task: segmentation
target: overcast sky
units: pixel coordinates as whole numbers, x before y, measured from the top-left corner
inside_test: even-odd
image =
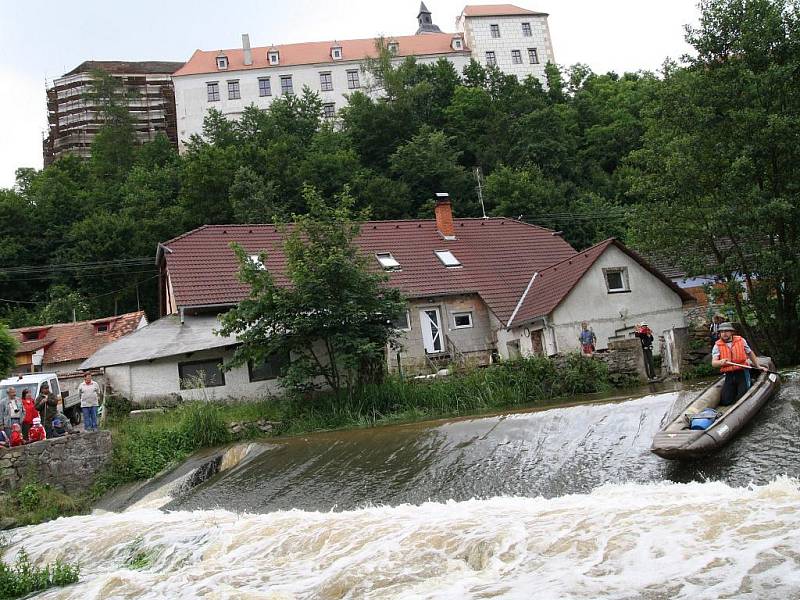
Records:
[[[196,48],[209,50],[238,47],[242,33],[249,33],[252,46],[309,41],[414,34],[419,0],[293,0],[289,2],[270,0],[233,0],[226,2],[203,0],[139,0],[125,3],[106,0],[0,0],[0,78],[6,91],[0,95],[0,187],[12,186],[16,167],[42,167],[41,141],[46,128],[45,82],[59,76],[86,60],[187,60]],[[666,57],[678,58],[689,50],[683,39],[683,25],[697,22],[696,0],[518,0],[517,6],[548,13],[556,60],[561,65],[587,63],[595,72],[657,70]],[[454,20],[466,4],[465,0],[426,0],[434,21],[445,32],[455,31]]]

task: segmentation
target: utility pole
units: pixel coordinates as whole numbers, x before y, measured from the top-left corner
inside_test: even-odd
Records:
[[[476,166],[474,169],[474,174],[476,179],[477,187],[476,187],[482,211],[482,215],[484,219],[488,218],[486,214],[485,209],[482,192],[482,172],[480,166]]]

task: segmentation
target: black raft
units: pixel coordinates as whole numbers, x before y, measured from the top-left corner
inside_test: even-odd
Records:
[[[759,357],[760,365],[768,367],[771,372],[767,373],[759,370],[751,370],[751,375],[754,379],[748,392],[731,406],[723,407],[718,405],[724,381],[724,376],[703,390],[686,408],[679,416],[669,423],[656,434],[652,444],[651,451],[659,456],[669,459],[682,459],[706,456],[716,451],[733,438],[742,428],[778,390],[780,386],[780,379],[770,358],[766,357]]]

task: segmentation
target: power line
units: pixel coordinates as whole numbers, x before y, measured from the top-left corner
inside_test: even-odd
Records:
[[[65,263],[45,265],[38,266],[30,265],[15,267],[0,268],[0,274],[32,274],[39,273],[102,269],[112,267],[123,267],[153,265],[153,259],[150,257],[138,257],[140,258],[118,259],[119,260],[76,263]]]
[[[116,290],[92,296],[86,297],[83,299],[88,301],[94,299],[111,295],[137,287],[142,284],[159,277],[159,274],[140,280],[135,283]],[[47,304],[51,301],[46,300],[44,301],[34,301],[16,300],[0,298],[0,302],[37,305]]]

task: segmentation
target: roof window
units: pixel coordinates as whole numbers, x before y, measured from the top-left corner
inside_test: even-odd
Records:
[[[228,67],[228,58],[223,55],[219,55],[221,56],[217,56],[216,60],[217,68],[220,70],[226,70]]]
[[[333,60],[339,60],[343,58],[342,46],[332,46],[331,49],[331,56]]]
[[[436,255],[443,264],[445,266],[449,268],[459,267],[462,266],[460,262],[454,255],[451,251],[447,250],[442,250],[438,251],[434,251]]]
[[[395,41],[388,43],[388,51],[393,55],[397,55],[399,52],[399,43]]]
[[[280,65],[280,55],[278,50],[275,49],[268,52],[268,58],[270,65]]]
[[[393,257],[391,253],[376,253],[376,257],[379,262],[385,271],[397,271],[401,270],[401,266],[399,262]]]

